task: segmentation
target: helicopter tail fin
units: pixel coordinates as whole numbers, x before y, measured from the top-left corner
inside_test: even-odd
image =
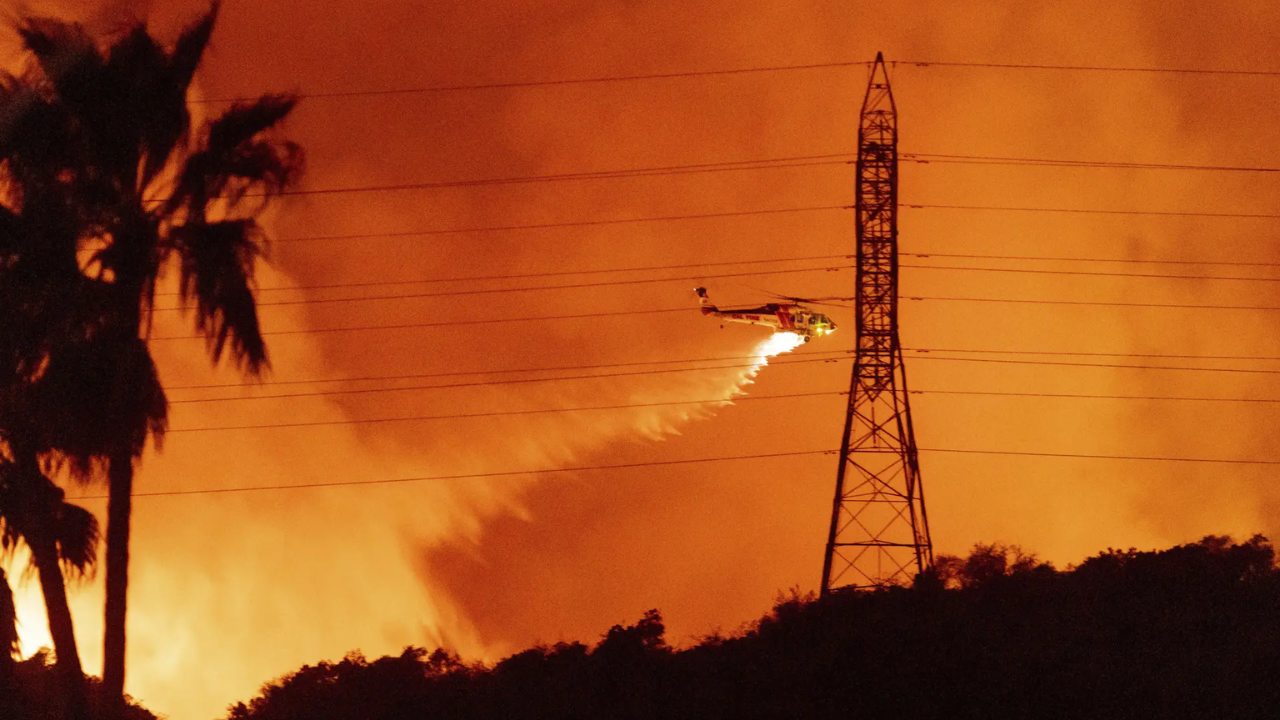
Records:
[[[696,287],[695,292],[699,298],[700,306],[703,314],[711,314],[717,310],[716,306],[711,304],[705,287]]]

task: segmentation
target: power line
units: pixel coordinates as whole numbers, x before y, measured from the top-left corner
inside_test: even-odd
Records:
[[[276,239],[274,243],[337,241],[354,239],[387,238],[440,235],[531,230],[612,225],[638,223],[679,221],[792,213],[849,209],[849,205],[819,206],[696,214],[587,221],[576,221],[532,224],[463,228],[438,229],[392,232],[310,236]]]
[[[376,418],[260,424],[171,429],[167,433],[184,433],[253,430],[373,424],[496,417],[593,411],[714,404],[732,404],[741,400],[769,400],[802,398],[848,394],[842,391],[831,391],[775,395],[745,396],[718,399],[587,406],[564,408],[428,415],[386,418]]]
[[[1139,461],[1158,462],[1229,464],[1258,465],[1280,465],[1280,460],[1257,460],[1177,457],[1163,456],[1112,455],[1100,454],[1064,453],[974,449],[928,448],[920,447],[921,451],[944,453],[1040,457],[1053,458]]]
[[[790,158],[780,158],[638,168],[604,171],[444,181],[286,190],[276,194],[286,196],[388,192],[550,182],[561,182],[679,175],[688,174],[792,168],[850,164],[853,155],[840,154],[836,155],[800,156]],[[243,197],[260,197],[260,194],[250,193]]]
[[[1280,356],[1207,355],[1187,354],[1139,353],[1122,353],[1091,351],[1055,351],[959,348],[903,348],[904,351],[918,353],[944,352],[957,353],[1030,355],[1110,357],[1123,357],[1177,359],[1227,360],[1268,361],[1280,361]]]
[[[968,154],[908,153],[901,153],[899,159],[922,164],[941,163],[1010,166],[1078,167],[1083,168],[1161,170],[1212,171],[1268,173],[1280,173],[1280,167],[1250,166],[1236,166],[1110,161],[975,155]]]
[[[1176,309],[1251,311],[1280,311],[1280,306],[1226,305],[1172,303],[1121,302],[1115,301],[1083,301],[1039,299],[960,297],[924,296],[904,296],[903,299],[919,301],[969,302],[1008,304],[1057,305],[1099,307],[1120,307]],[[841,307],[851,307],[846,305],[837,305]]]
[[[263,336],[283,336],[414,329],[523,322],[551,321],[690,312],[699,309],[692,307],[631,310],[587,313],[501,318],[457,320],[385,325],[362,325],[328,328],[264,331]],[[1057,305],[1100,307],[1121,307],[1245,311],[1280,311],[1280,306],[1222,305],[1096,301],[1083,301],[1036,299],[927,296],[903,296],[905,300],[919,301],[972,302],[1006,304]],[[154,336],[148,341],[157,342],[207,340],[203,335]],[[826,301],[819,303],[847,309],[852,306]]]
[[[381,331],[492,324],[515,322],[523,322],[598,318],[686,312],[698,310],[695,306],[681,308],[634,310],[506,318],[476,319],[383,325],[366,325],[298,330],[263,331],[261,335],[270,336],[308,335],[347,332]],[[148,339],[153,342],[207,340],[203,335],[183,335],[179,336],[161,336]]]
[[[547,277],[651,271],[754,264],[766,264],[849,258],[854,256],[844,253],[838,254],[750,260],[720,261],[654,266],[639,266],[481,276],[464,276],[448,278],[426,278],[407,280],[259,287],[257,291],[295,291],[363,287],[502,280]],[[932,252],[902,252],[902,256],[922,259],[939,258],[1058,262],[1072,262],[1247,267],[1280,267],[1277,262],[1143,259],[1106,258],[1071,256],[1043,256]],[[386,236],[419,235],[434,232],[468,232],[572,226],[586,224],[607,224],[695,219],[824,210],[844,210],[849,206],[821,206],[815,207],[679,216],[570,223],[396,233]],[[319,236],[309,239],[336,239],[380,237],[384,234]],[[158,293],[156,297],[176,297],[179,292]]]
[[[599,364],[547,366],[527,368],[455,371],[417,374],[363,376],[316,379],[255,382],[255,386],[314,384],[324,384],[342,382],[363,382],[423,379],[441,377],[568,371],[656,365],[682,364],[752,360],[759,360],[761,355],[742,355],[683,359],[675,359]],[[166,390],[237,388],[248,387],[244,382],[167,386]],[[852,352],[845,350],[807,352],[805,356],[823,355],[844,356]],[[828,357],[825,361],[837,360],[841,357]],[[782,361],[771,360],[771,365]]]
[[[731,369],[745,369],[757,367],[759,363],[751,363],[615,373],[578,375],[542,378],[525,378],[397,387],[323,390],[240,397],[204,398],[173,400],[170,404],[191,404],[402,392],[553,381],[621,377]],[[276,384],[309,384],[343,382],[384,381],[482,375],[609,369],[623,367],[749,360],[759,360],[760,356],[737,356],[739,357],[671,360],[481,371],[466,371],[390,376],[373,376],[319,380],[284,381]],[[1130,353],[932,348],[903,348],[907,352],[914,353],[913,357],[934,353],[958,353],[1012,355],[1043,355],[1077,357],[1114,357],[1118,358],[1280,361],[1280,356],[1202,355],[1145,353]],[[853,350],[813,352],[824,357],[773,358],[769,360],[769,366],[846,360]],[[177,386],[168,389],[202,389],[246,387],[243,385],[220,384],[216,385]],[[1190,370],[1219,370],[1215,368],[1180,368]],[[1105,365],[1085,364],[1090,367],[1113,367]],[[1180,398],[1136,398],[1132,399],[1184,399]],[[964,394],[958,391],[948,394]],[[1142,367],[1126,365],[1122,367]]]
[[[472,479],[479,479],[560,473],[627,469],[748,460],[756,460],[834,454],[835,450],[811,450],[691,459],[626,463],[558,468],[412,477],[355,481],[343,481],[274,485],[262,485],[170,491],[135,492],[131,497],[152,497],[238,493],[242,492],[378,485]],[[96,500],[107,499],[107,495],[68,496],[68,500]]]
[[[955,253],[926,252],[904,252],[899,254],[905,257],[926,258],[939,257],[943,258],[1033,261],[1110,263],[1139,264],[1161,264],[1207,266],[1274,267],[1280,267],[1280,262],[1185,260],[1100,258],[1094,257],[1068,256],[1044,256]]]
[[[1156,74],[1177,74],[1274,77],[1280,76],[1280,71],[1189,68],[1135,67],[1028,63],[951,62],[923,61],[902,60],[890,64],[923,68],[936,67],[1031,70],[1076,71]]]
[[[423,476],[369,480],[304,483],[281,485],[263,485],[166,491],[134,492],[133,498],[226,494],[250,492],[382,485],[455,480],[479,479],[560,473],[614,470],[749,460],[755,460],[836,454],[839,450],[811,450],[761,454],[585,466],[446,475]],[[971,448],[921,448],[925,452],[1054,458],[1190,463],[1265,465],[1280,465],[1280,460],[1259,460],[1067,453],[975,449]],[[108,499],[106,495],[68,496],[69,501],[98,500]]]
[[[733,273],[705,274],[672,277],[601,281],[556,285],[460,290],[334,298],[310,298],[291,300],[272,300],[257,302],[258,307],[287,306],[401,300],[505,293],[579,289],[742,277],[853,269],[857,265],[835,265],[806,268],[777,269]],[[926,265],[904,263],[901,268],[931,270],[1106,277],[1194,280],[1280,282],[1280,278],[1267,277],[1194,275],[1090,271]],[[437,282],[463,282],[465,278],[377,283],[334,284],[328,288],[432,283]],[[787,262],[780,260],[709,263],[667,267],[706,267]],[[582,274],[594,274],[665,269],[658,267],[646,268],[586,271]],[[572,272],[507,276],[513,278],[579,274]],[[155,312],[171,312],[186,311],[183,307],[155,308]],[[813,259],[846,258],[850,256],[843,255],[821,256]],[[280,289],[320,289],[327,286],[279,288]],[[493,278],[471,278],[475,280],[497,279]],[[852,298],[835,298],[832,300],[848,300]]]
[[[172,404],[186,404],[291,398],[376,393],[436,389],[450,389],[579,380],[656,375],[718,370],[747,370],[761,367],[763,363],[759,361],[753,363],[689,368],[662,369],[566,376],[477,381],[409,387],[322,391],[241,397],[188,399],[171,401]],[[778,366],[818,362],[828,362],[841,358],[796,358],[770,362],[768,366]]]
[[[443,85],[367,90],[292,93],[294,97],[302,99],[326,99],[358,97],[406,95],[563,86],[708,77],[868,66],[868,61],[837,61],[834,62],[763,66],[727,69],[641,74],[618,75],[560,79]],[[188,100],[193,104],[203,104],[251,102],[257,97],[237,97]]]
[[[903,208],[918,209],[938,209],[961,210],[1028,212],[1146,216],[1197,217],[1252,219],[1280,219],[1280,214],[1250,213],[1224,213],[1181,211],[1118,210],[1104,209],[1031,207],[993,206],[939,204],[913,204],[904,204]]]
[[[1147,396],[1086,394],[1031,392],[1012,392],[926,389],[927,390],[911,390],[911,394],[934,395],[979,396],[1077,399],[1160,401],[1238,403],[1280,404],[1280,398],[1234,398],[1182,396]]]
[[[457,320],[385,325],[362,325],[328,328],[264,331],[263,336],[284,336],[415,329],[524,322],[552,321],[689,312],[696,311],[696,306],[676,308],[632,310],[503,318]],[[999,298],[922,296],[904,296],[903,299],[917,301],[976,302],[1006,304],[1063,305],[1101,307],[1123,307],[1247,311],[1280,311],[1280,306],[1222,305],[1204,305],[1169,303],[1152,303]],[[207,340],[203,335],[181,335],[148,338],[153,342],[190,341]],[[847,308],[852,306],[823,302],[834,307]]]
[[[846,253],[825,255],[797,256],[783,258],[705,262],[667,265],[635,266],[619,268],[604,268],[481,276],[464,276],[448,278],[434,278],[311,285],[259,287],[257,291],[296,291],[364,287],[414,285],[422,284],[489,281],[581,275],[622,273],[757,264],[770,264],[850,258],[855,256]],[[1070,256],[1038,256],[961,253],[903,252],[900,256],[924,259],[935,258],[976,259],[1021,261],[1072,262],[1248,267],[1280,267],[1280,263],[1266,262],[1105,258]],[[179,293],[158,293],[156,297],[173,297]],[[820,209],[842,209],[834,206]],[[1161,275],[1157,277],[1190,277]],[[1215,277],[1209,276],[1213,279],[1233,279]],[[906,266],[911,267],[935,267],[931,266]]]
[[[331,99],[498,90],[612,83],[740,75],[868,66],[868,61],[835,61],[831,62],[747,67],[728,69],[621,75],[484,83],[471,83],[363,90],[300,92],[292,95],[301,99]],[[941,67],[960,68],[1110,72],[1279,77],[1280,71],[1191,68],[1130,67],[1051,64],[953,62],[901,60],[890,64],[919,68]],[[257,97],[235,97],[191,99],[190,104],[213,104],[251,102]]]
[[[297,291],[365,287],[401,286],[440,283],[475,282],[583,275],[626,273],[743,265],[768,264],[854,258],[856,256],[846,253],[832,255],[798,256],[783,258],[727,261],[713,261],[696,263],[608,268],[481,276],[468,276],[448,278],[427,278],[408,280],[380,281],[293,286],[275,286],[258,288],[258,291]],[[179,293],[158,293],[156,297],[177,296]]]
[[[596,180],[706,173],[842,165],[852,164],[857,154],[845,152],[715,162],[520,176],[319,188],[298,188],[277,193],[285,196],[389,192],[502,185]],[[994,156],[936,155],[917,153],[908,158],[936,157],[938,160],[918,160],[918,162],[961,162],[991,164],[1010,164],[1067,167],[1097,167],[1141,169],[1280,172],[1280,168],[1233,166],[1210,166],[1170,163],[1148,163],[1089,161],[1045,158],[1041,159],[998,159]],[[1063,212],[1087,212],[1154,215],[1179,215],[1237,217],[1278,217],[1274,215],[1137,211],[1118,211],[1033,208],[1038,211]],[[1030,208],[948,205],[910,204],[904,207],[919,208],[1005,210],[1034,210]],[[244,197],[260,197],[251,192]]]
[[[1280,278],[1272,277],[1187,275],[1156,273],[1142,273],[1043,269],[975,267],[959,266],[920,265],[907,263],[899,266],[903,268],[936,270],[1031,274],[1140,278],[1196,280],[1248,281],[1261,282],[1279,282]]]
[[[256,303],[257,307],[285,306],[369,301],[414,299],[553,290],[581,289],[685,281],[689,281],[826,271],[857,268],[857,265],[835,265],[809,268],[800,268],[769,270],[758,270],[746,272],[696,275],[662,278],[601,281],[558,285],[439,291],[435,292],[344,298],[315,298],[281,301],[266,301]],[[155,311],[184,311],[181,307],[155,308]]]
[[[1119,369],[1212,372],[1252,374],[1280,375],[1280,369],[1226,368],[1217,368],[1174,366],[1097,363],[1085,363],[1061,361],[1027,360],[1018,360],[986,358],[939,357],[925,354],[913,356],[914,359],[959,362],[1043,366],[1077,367]]]
[[[675,166],[669,168],[653,168],[568,174],[409,183],[286,190],[278,195],[289,196],[388,192],[517,184],[665,176],[688,174],[824,166],[847,165],[853,161],[847,159],[829,160],[815,160],[799,162],[743,161],[713,165]],[[991,206],[909,203],[901,207],[916,209],[947,209],[1133,215],[1274,219],[1280,216],[1275,214],[1160,211]],[[244,197],[261,197],[251,193]]]
[[[293,300],[271,300],[258,302],[257,307],[264,307],[415,299],[482,294],[576,289],[683,281],[851,269],[855,264],[806,268],[783,269],[722,274],[704,274],[689,276],[608,281],[559,285],[494,288],[334,298],[309,298]],[[609,270],[597,270],[449,279],[358,283],[272,288],[266,289],[283,290],[333,289],[337,288],[390,286],[437,283],[545,277],[584,274],[601,274],[670,269],[776,263],[851,257],[845,254],[835,255],[752,261],[736,261]],[[1198,280],[1280,282],[1280,277],[1245,277],[1085,271],[924,265],[908,264],[899,267],[913,269],[1084,276]],[[184,307],[163,307],[154,311],[185,311]]]

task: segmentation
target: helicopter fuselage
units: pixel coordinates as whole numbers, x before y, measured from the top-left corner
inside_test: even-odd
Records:
[[[825,335],[834,331],[836,325],[824,314],[815,312],[799,304],[783,303],[770,303],[760,307],[723,309],[711,304],[703,289],[699,288],[698,292],[701,303],[702,314],[719,317],[722,321],[771,327],[776,332],[791,332],[802,336],[807,343],[812,337]]]

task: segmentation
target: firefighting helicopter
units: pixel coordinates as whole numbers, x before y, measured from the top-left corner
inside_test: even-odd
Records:
[[[705,287],[696,287],[695,291],[699,299],[701,310],[704,315],[715,315],[723,321],[765,326],[773,328],[777,332],[790,332],[800,335],[806,343],[814,337],[821,337],[833,333],[837,326],[826,315],[813,311],[800,303],[814,301],[801,298],[779,296],[788,303],[769,303],[760,307],[735,309],[720,309],[710,301]]]

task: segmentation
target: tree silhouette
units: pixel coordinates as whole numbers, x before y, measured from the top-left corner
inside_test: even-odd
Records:
[[[268,364],[252,290],[253,273],[264,239],[256,216],[295,179],[302,166],[299,147],[267,136],[289,113],[296,102],[289,96],[271,96],[233,105],[219,117],[196,128],[185,98],[215,24],[218,3],[180,36],[171,50],[160,45],[142,25],[133,28],[107,47],[101,47],[80,26],[46,18],[26,18],[19,29],[25,48],[35,60],[33,73],[13,82],[22,101],[0,110],[0,149],[46,141],[42,157],[50,164],[41,176],[66,195],[66,214],[49,222],[73,225],[71,256],[88,256],[78,269],[94,283],[76,282],[73,304],[92,309],[94,332],[49,358],[60,363],[55,393],[86,398],[97,406],[96,422],[73,412],[70,433],[57,444],[74,447],[73,457],[107,457],[109,485],[103,691],[117,699],[123,694],[129,533],[134,466],[150,436],[158,441],[165,429],[165,400],[148,347],[157,284],[166,268],[176,267],[181,306],[195,309],[195,327],[207,338],[210,357],[216,363],[228,354],[242,370],[255,375]],[[31,124],[33,114],[52,125],[32,139],[13,130]],[[117,701],[107,716],[118,718],[124,707]],[[65,259],[66,246],[48,255]]]
[[[7,678],[12,674],[13,663],[19,652],[19,639],[17,625],[16,607],[13,598],[12,591],[3,568],[0,568],[0,677]]]
[[[66,465],[81,479],[91,478],[106,426],[90,395],[79,392],[84,383],[74,360],[85,356],[101,334],[102,320],[90,302],[105,284],[82,275],[76,258],[78,229],[71,200],[73,187],[61,177],[71,136],[65,115],[36,92],[34,83],[3,75],[0,79],[0,151],[6,183],[6,196],[0,206],[0,305],[6,310],[0,317],[0,497],[0,543],[10,549],[25,542],[40,580],[67,712],[78,720],[88,716],[84,679],[60,566],[70,577],[86,574],[96,562],[98,536],[97,518],[81,508],[64,502],[63,490],[49,479],[49,474]]]
[[[0,717],[18,717],[17,686],[15,675],[15,661],[19,653],[19,642],[16,609],[11,589],[4,569],[0,567]]]
[[[87,576],[96,561],[99,535],[97,520],[88,510],[64,501],[63,491],[35,467],[33,454],[26,463],[0,461],[0,548],[9,553],[21,543],[26,543],[41,584],[51,635],[54,641],[58,672],[62,679],[67,711],[71,717],[80,720],[87,717],[88,709],[83,672],[79,657],[64,581],[64,574],[75,577]]]
[[[666,645],[661,617],[652,610],[634,625],[612,627],[593,649],[577,643],[527,649],[488,667],[462,664],[445,652],[409,648],[399,655],[369,660],[356,653],[339,662],[307,667],[264,686],[258,697],[229,709],[228,720],[415,720],[419,718],[465,718],[471,720],[575,719],[736,720],[743,718],[978,720],[1156,718],[1174,720],[1280,717],[1280,614],[1280,576],[1271,546],[1260,536],[1239,544],[1213,535],[1198,542],[1154,552],[1108,551],[1062,572],[1011,545],[978,544],[967,557],[954,559],[955,577],[923,576],[914,586],[838,592],[820,599],[792,592],[755,624],[730,636],[714,636],[682,650]]]

